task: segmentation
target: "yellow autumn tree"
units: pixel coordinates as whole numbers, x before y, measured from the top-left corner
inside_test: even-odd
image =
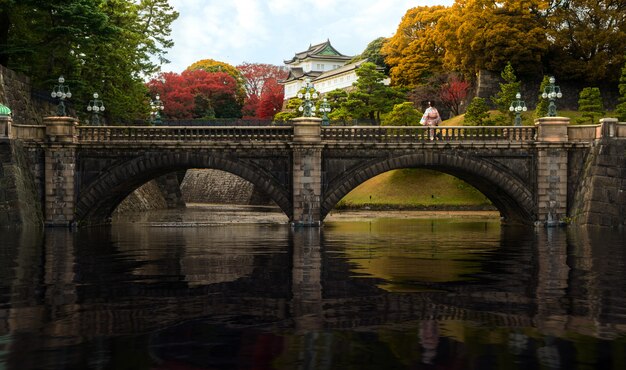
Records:
[[[441,61],[444,50],[435,40],[433,32],[440,18],[446,13],[448,8],[441,6],[422,6],[409,9],[404,16],[395,34],[383,45],[381,52],[385,57],[385,62],[391,67],[390,76],[394,85],[413,87],[424,83],[426,79],[435,73],[441,72],[442,68]]]
[[[457,0],[444,17],[440,19],[434,33],[435,42],[442,46],[445,51],[443,57],[443,65],[448,69],[460,71],[467,75],[472,75],[482,69],[494,71],[502,70],[509,60],[519,75],[538,75],[542,69],[542,61],[547,52],[549,43],[545,28],[546,20],[545,16],[549,1],[531,0],[527,1],[515,0],[502,1],[484,0]]]
[[[550,67],[561,79],[565,78],[583,81],[590,85],[597,84],[601,85],[612,84],[619,80],[620,70],[625,61],[626,39],[626,1],[594,0],[572,0],[556,6],[550,16],[547,29],[552,40]]]

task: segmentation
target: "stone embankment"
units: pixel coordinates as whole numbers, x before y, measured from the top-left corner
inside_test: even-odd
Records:
[[[572,207],[572,222],[579,225],[588,225],[608,227],[626,227],[626,140],[616,140],[602,140],[592,149],[585,163],[582,176],[582,181]]]
[[[26,76],[0,65],[0,102],[11,108],[13,121],[15,124],[30,125],[39,125],[43,123],[43,117],[54,115],[57,109],[54,104],[41,98],[33,98],[32,88],[30,79]]]
[[[181,189],[185,203],[214,203],[248,205],[268,205],[273,204],[269,198],[255,189],[253,184],[237,176],[224,171],[205,169],[188,170],[181,185]]]
[[[43,224],[42,201],[39,197],[32,174],[28,169],[30,168],[23,149],[19,143],[5,139],[0,139],[0,226],[34,226],[41,227]]]
[[[193,169],[185,171],[171,173],[160,177],[143,185],[128,196],[117,208],[115,212],[116,215],[131,212],[138,212],[159,209],[169,209],[185,207],[186,204],[197,203],[229,204],[246,205],[269,205],[273,204],[269,198],[255,189],[253,184],[237,176],[224,171],[205,169]]]

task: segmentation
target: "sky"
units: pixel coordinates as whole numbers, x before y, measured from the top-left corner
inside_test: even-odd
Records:
[[[162,71],[179,73],[198,60],[213,59],[236,66],[245,62],[284,65],[283,61],[293,57],[295,53],[308,49],[309,45],[323,42],[328,39],[339,52],[350,56],[360,54],[370,42],[379,37],[392,37],[407,10],[417,6],[452,5],[453,0],[424,0],[418,1],[398,0],[190,0],[170,0],[170,4],[181,14],[172,26],[172,35],[175,45],[166,56],[170,63],[162,66]]]

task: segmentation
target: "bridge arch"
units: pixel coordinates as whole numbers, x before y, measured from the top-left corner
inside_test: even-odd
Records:
[[[265,170],[249,163],[233,160],[215,153],[184,153],[169,152],[165,153],[147,153],[116,165],[109,169],[79,191],[76,208],[76,223],[97,224],[107,223],[113,211],[127,196],[144,183],[167,173],[183,169],[197,168],[216,169],[234,174],[250,182],[267,194],[269,198],[273,200],[290,219],[292,218],[292,209],[289,189]]]
[[[360,184],[378,175],[391,170],[405,168],[425,168],[435,170],[449,174],[461,179],[473,186],[487,197],[500,212],[504,222],[529,224],[533,223],[535,219],[534,198],[532,189],[514,174],[486,160],[457,154],[435,153],[416,153],[401,156],[370,161],[345,172],[338,178],[329,183],[323,198],[321,206],[321,218],[323,219],[341,199]]]

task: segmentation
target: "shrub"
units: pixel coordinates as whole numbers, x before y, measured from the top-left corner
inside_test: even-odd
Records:
[[[384,120],[384,125],[393,126],[414,126],[419,125],[422,113],[417,110],[411,102],[405,102],[403,103],[394,105],[394,106],[391,112],[387,114]]]
[[[471,126],[479,126],[484,125],[490,123],[488,119],[489,117],[489,108],[484,98],[474,97],[468,106],[465,115],[464,124]]]

